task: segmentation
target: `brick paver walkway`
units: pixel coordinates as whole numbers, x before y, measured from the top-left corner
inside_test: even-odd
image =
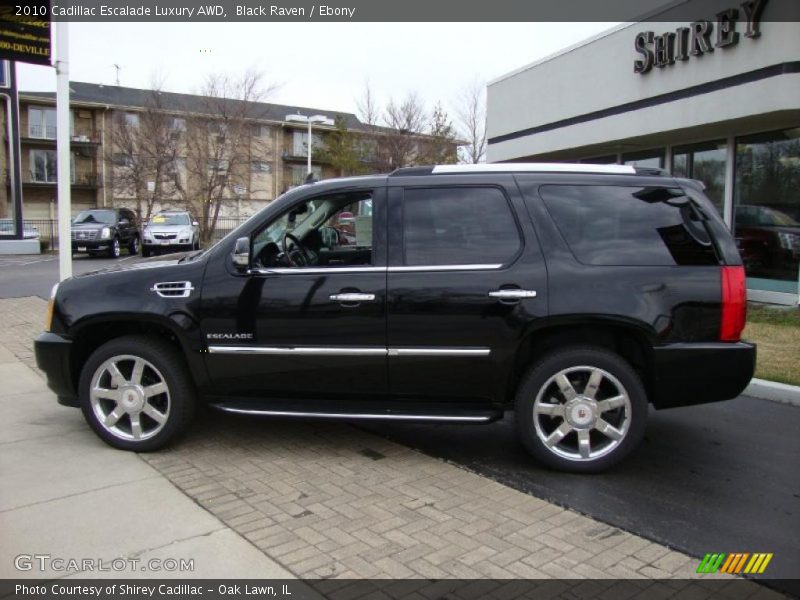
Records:
[[[360,578],[616,578],[693,577],[697,559],[573,512],[346,424],[237,418],[212,412],[198,420],[187,437],[171,449],[140,456],[186,494],[298,576],[313,578],[345,577]],[[28,364],[32,364],[31,339],[40,330],[46,303],[39,298],[0,300],[0,342]]]

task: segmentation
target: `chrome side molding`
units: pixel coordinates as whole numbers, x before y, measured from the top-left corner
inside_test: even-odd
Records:
[[[492,349],[481,347],[464,347],[460,348],[452,347],[351,347],[285,346],[252,346],[210,345],[208,349],[209,353],[216,354],[262,355],[349,356],[378,356],[401,357],[486,357],[490,355]]]
[[[495,418],[491,415],[444,415],[401,413],[392,414],[376,413],[338,413],[260,409],[245,409],[216,404],[214,407],[225,412],[251,415],[302,417],[314,417],[330,419],[359,420],[405,420],[443,422],[470,422],[474,423],[489,422]]]
[[[500,289],[488,292],[488,296],[502,300],[515,300],[533,298],[537,297],[537,292],[533,290],[511,289]]]

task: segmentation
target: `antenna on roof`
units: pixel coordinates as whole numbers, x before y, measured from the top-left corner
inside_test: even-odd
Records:
[[[119,75],[122,67],[118,64],[114,63],[116,64],[111,65],[115,68],[116,72],[116,86],[120,86],[120,82]]]

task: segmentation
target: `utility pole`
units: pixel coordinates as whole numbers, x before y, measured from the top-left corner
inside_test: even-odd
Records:
[[[58,246],[60,281],[72,277],[71,213],[71,185],[70,142],[69,73],[68,22],[59,20],[56,24],[56,64],[57,86],[56,97],[57,155],[57,182],[58,204],[59,242]]]

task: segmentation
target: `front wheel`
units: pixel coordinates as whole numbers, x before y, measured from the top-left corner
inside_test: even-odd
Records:
[[[115,237],[112,241],[110,247],[108,251],[109,257],[114,258],[119,258],[121,254],[121,247],[119,238]]]
[[[148,451],[159,449],[172,441],[185,431],[193,416],[195,405],[194,386],[181,356],[173,346],[162,340],[146,336],[125,336],[104,344],[93,353],[83,367],[79,383],[79,398],[83,415],[98,436],[111,446],[125,450]]]
[[[644,434],[648,406],[645,390],[638,375],[628,362],[613,352],[601,348],[577,347],[557,351],[548,355],[532,368],[521,384],[516,398],[516,419],[518,434],[522,442],[534,457],[551,468],[567,471],[589,473],[606,470],[627,456],[640,442]]]
[[[129,255],[136,255],[139,253],[140,245],[138,236],[133,236],[128,247]]]

